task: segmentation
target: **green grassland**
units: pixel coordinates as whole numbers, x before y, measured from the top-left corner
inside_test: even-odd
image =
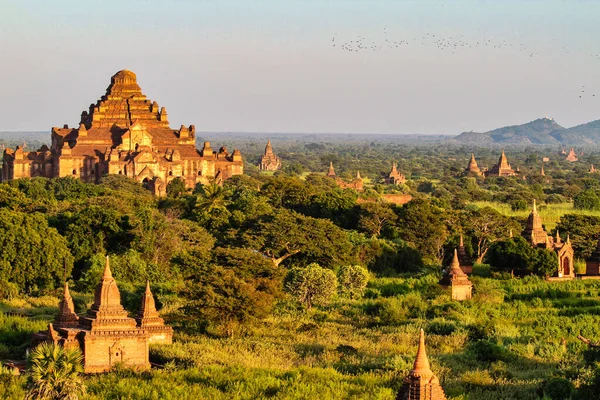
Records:
[[[436,272],[421,275],[396,278],[379,278],[371,281],[363,299],[355,300],[339,298],[329,306],[305,310],[284,299],[270,316],[232,338],[221,338],[196,334],[182,319],[180,314],[168,304],[164,316],[175,328],[175,344],[151,347],[151,360],[162,367],[145,372],[118,369],[111,373],[85,377],[90,399],[368,399],[393,399],[414,360],[420,327],[425,329],[430,362],[450,399],[541,399],[545,382],[554,377],[567,377],[577,386],[584,386],[592,377],[592,367],[584,362],[586,346],[576,338],[580,334],[595,341],[600,338],[600,281],[547,282],[535,277],[520,279],[494,279],[474,276],[475,294],[472,300],[459,303],[451,300],[449,292],[438,285]],[[46,297],[41,299],[12,300],[0,302],[0,342],[9,344],[1,348],[4,358],[21,355],[23,339],[32,332],[43,328],[55,310],[57,299]],[[24,392],[24,377],[5,378],[0,385],[0,397],[18,399]],[[29,317],[8,316],[12,312],[19,312]]]

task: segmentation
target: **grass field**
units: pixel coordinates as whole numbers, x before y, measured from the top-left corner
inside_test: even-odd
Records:
[[[118,370],[111,373],[86,377],[89,399],[354,399],[393,399],[414,360],[420,327],[425,328],[428,353],[432,368],[439,378],[450,400],[511,399],[536,400],[546,381],[553,377],[567,377],[576,386],[582,386],[591,376],[592,367],[585,364],[583,354],[587,347],[575,338],[579,333],[595,341],[600,340],[600,281],[547,282],[535,277],[502,280],[473,276],[475,294],[472,300],[459,303],[451,300],[449,292],[438,285],[436,274],[399,278],[379,278],[369,282],[368,298],[359,300],[339,299],[329,306],[302,311],[286,301],[278,307],[274,315],[242,331],[234,338],[211,337],[189,331],[172,316],[164,315],[176,329],[174,345],[151,347],[151,360],[165,367],[145,372]],[[5,313],[18,309],[34,316],[32,320],[0,314],[0,342],[23,340],[33,331],[44,326],[37,316],[47,316],[51,301],[25,302],[0,303],[0,307]],[[0,398],[22,398],[25,379],[0,380]],[[13,348],[4,348],[5,359]]]

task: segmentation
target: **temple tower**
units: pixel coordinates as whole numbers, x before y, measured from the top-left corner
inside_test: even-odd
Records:
[[[149,343],[170,344],[172,343],[173,328],[164,325],[164,320],[159,315],[158,311],[156,309],[154,297],[150,289],[149,281],[147,281],[145,292],[143,296],[140,310],[136,319],[138,326],[148,332],[150,336]]]
[[[327,174],[328,177],[332,177],[335,178],[336,176],[333,164],[331,161],[330,164]]]
[[[472,153],[469,163],[466,169],[465,170],[465,174],[470,175],[483,176],[483,173],[478,166],[478,165],[474,156],[474,153]]]
[[[537,246],[541,244],[546,244],[548,236],[542,225],[542,220],[537,210],[536,204],[536,200],[534,198],[533,203],[532,210],[528,218],[526,227],[522,234],[523,237],[533,246]]]
[[[458,301],[467,300],[472,298],[472,284],[469,280],[467,275],[463,271],[460,266],[460,263],[458,257],[457,249],[455,249],[452,261],[445,274],[440,282],[441,285],[450,287],[452,299]]]
[[[574,162],[578,161],[578,158],[575,152],[573,147],[571,147],[565,159],[565,160],[570,162]]]
[[[497,164],[493,166],[490,170],[486,171],[486,176],[497,176],[501,177],[514,176],[518,174],[511,168],[509,163],[503,149]]]
[[[393,162],[392,165],[390,172],[385,180],[386,185],[387,184],[392,184],[397,185],[402,184],[406,182],[406,179],[404,175],[400,173],[397,169],[397,166],[395,162]]]
[[[79,322],[79,318],[75,312],[73,300],[70,294],[67,282],[65,280],[63,296],[59,304],[59,312],[55,318],[53,326],[57,328],[72,328],[77,327]]]
[[[459,245],[457,249],[458,259],[460,263],[460,267],[465,274],[471,274],[473,270],[473,261],[468,255],[465,248],[463,239],[463,235],[461,233]]]
[[[408,376],[404,379],[404,383],[396,398],[398,400],[446,400],[446,397],[437,377],[433,373],[430,367],[426,352],[424,334],[423,328],[421,329],[419,343],[416,358],[413,367]]]
[[[269,138],[264,154],[260,158],[258,166],[260,171],[275,171],[281,168],[282,164],[280,158],[274,154],[271,143]]]

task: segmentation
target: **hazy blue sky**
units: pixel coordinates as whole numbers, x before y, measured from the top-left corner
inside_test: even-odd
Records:
[[[547,115],[566,127],[600,118],[600,1],[399,1],[385,0],[159,1],[54,1],[0,0],[0,110],[0,130],[44,130],[67,123],[76,126],[80,113],[104,93],[112,74],[124,68],[134,71],[145,94],[167,108],[172,126],[195,124],[200,131],[440,133],[457,133],[468,130],[481,131],[528,121]],[[349,51],[342,49],[344,42],[353,47],[362,36],[362,46],[380,46],[377,50]],[[434,41],[444,39],[452,47],[441,50]],[[396,47],[393,42],[408,41]],[[453,43],[460,43],[452,53]]]

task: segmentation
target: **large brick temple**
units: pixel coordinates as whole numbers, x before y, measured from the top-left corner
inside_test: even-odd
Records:
[[[136,74],[127,70],[121,70],[111,77],[111,83],[106,92],[95,104],[91,104],[88,111],[83,111],[78,128],[71,128],[66,125],[52,128],[50,149],[45,145],[37,151],[27,153],[20,147],[5,150],[1,176],[2,181],[26,177],[75,177],[87,182],[97,182],[104,174],[121,174],[143,183],[157,195],[164,195],[168,181],[180,176],[191,189],[198,183],[207,183],[212,180],[221,181],[235,175],[243,174],[243,162],[241,153],[235,149],[231,154],[224,146],[215,152],[207,141],[201,150],[197,150],[194,125],[173,129],[169,126],[167,110],[146,98],[137,82]]]

